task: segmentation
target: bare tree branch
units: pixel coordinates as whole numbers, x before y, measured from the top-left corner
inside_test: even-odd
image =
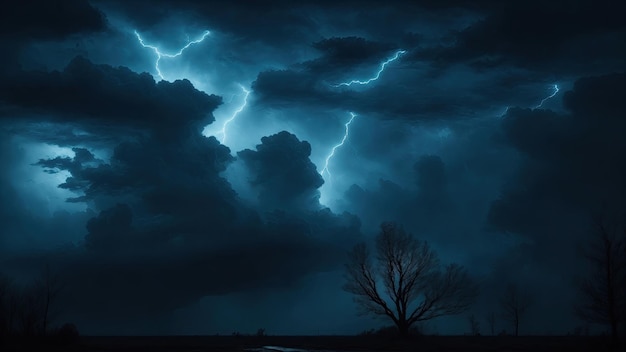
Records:
[[[519,336],[519,329],[520,323],[532,302],[531,297],[526,293],[522,293],[516,285],[509,284],[503,297],[500,303],[503,310],[503,317],[513,325],[515,336]]]
[[[592,275],[581,283],[580,287],[581,301],[575,308],[576,314],[582,319],[590,323],[595,323],[610,326],[613,343],[618,343],[618,326],[626,321],[626,267],[626,227],[621,213],[617,216],[607,219],[597,216],[593,217],[596,230],[596,236],[585,248],[583,255],[591,265]]]
[[[346,268],[346,282],[344,289],[356,296],[356,301],[366,313],[386,316],[392,319],[402,335],[406,335],[411,325],[417,321],[426,320],[441,316],[461,313],[470,307],[478,291],[464,268],[455,264],[450,265],[442,272],[435,252],[424,242],[418,240],[396,224],[387,222],[382,224],[380,233],[376,238],[376,260],[374,264],[365,244],[358,244],[350,253]],[[384,287],[385,298],[379,292],[378,282]]]

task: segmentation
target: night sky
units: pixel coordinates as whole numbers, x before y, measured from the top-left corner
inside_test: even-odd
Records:
[[[346,253],[356,242],[372,240],[382,221],[394,221],[433,246],[444,263],[461,263],[480,284],[481,294],[470,311],[480,319],[499,310],[498,301],[508,284],[517,284],[534,300],[519,330],[526,334],[563,334],[584,323],[575,318],[576,283],[587,271],[579,251],[593,230],[592,215],[623,207],[626,191],[626,5],[619,0],[431,1],[52,1],[7,1],[0,8],[0,271],[25,283],[46,264],[63,280],[56,321],[74,321],[83,334],[208,334],[253,333],[264,327],[269,334],[352,334],[390,322],[360,316],[350,294],[342,290]],[[468,331],[467,314],[427,322],[425,330],[442,334],[461,334]],[[497,331],[511,327],[498,317]]]

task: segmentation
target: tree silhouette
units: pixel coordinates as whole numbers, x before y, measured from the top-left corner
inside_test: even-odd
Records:
[[[32,283],[25,285],[16,285],[7,277],[0,273],[0,342],[16,336],[28,338],[39,336],[44,336],[48,333],[54,305],[56,297],[61,289],[60,281],[51,271],[47,265],[41,272],[40,276]]]
[[[57,276],[51,272],[50,268],[47,264],[42,271],[39,278],[35,284],[41,301],[42,329],[43,336],[47,334],[49,324],[51,317],[51,309],[54,304],[58,294],[61,290],[60,282]]]
[[[477,286],[473,283],[465,269],[461,265],[451,264],[442,269],[436,254],[427,243],[416,239],[395,223],[385,222],[375,240],[377,256],[373,261],[366,244],[362,243],[355,246],[349,254],[349,260],[346,266],[347,272],[344,290],[355,295],[355,299],[365,313],[389,317],[397,326],[400,336],[407,337],[411,325],[418,321],[423,321],[442,316],[458,314],[467,310],[473,302],[477,294]],[[379,288],[381,284],[384,288],[385,297]]]
[[[581,303],[576,306],[575,311],[580,318],[588,322],[609,326],[611,330],[611,336],[613,344],[617,344],[619,339],[618,328],[619,324],[626,323],[626,228],[617,224],[610,226],[601,221],[596,221],[597,229],[597,237],[585,248],[584,255],[592,266],[593,274],[581,284],[580,291],[582,298]]]
[[[11,300],[11,283],[9,279],[0,273],[0,345],[2,344],[2,340],[11,333],[12,320],[10,320]]]
[[[528,294],[520,293],[519,289],[514,284],[509,284],[500,303],[503,310],[503,317],[513,325],[515,337],[519,335],[519,326],[522,319],[531,303],[530,297]]]
[[[490,332],[492,336],[495,335],[495,326],[496,320],[495,313],[491,311],[487,313],[486,318],[488,326],[489,326]]]
[[[478,320],[476,318],[474,314],[470,314],[472,315],[468,316],[468,321],[470,328],[470,333],[474,336],[480,336],[480,324]]]
[[[39,290],[33,285],[30,285],[22,289],[18,298],[17,321],[19,330],[22,335],[28,337],[33,337],[39,332],[41,325],[43,314],[43,302],[39,294]]]

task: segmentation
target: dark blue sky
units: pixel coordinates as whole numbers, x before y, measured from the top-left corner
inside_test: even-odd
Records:
[[[583,323],[574,320],[575,283],[586,270],[578,249],[592,230],[591,215],[623,208],[626,176],[626,30],[624,1],[454,1],[182,1],[55,1],[13,2],[0,11],[0,244],[0,271],[24,281],[46,263],[66,282],[58,320],[74,321],[86,334],[188,334],[252,332],[263,326],[271,334],[351,334],[386,323],[359,316],[350,296],[341,290],[345,251],[358,241],[372,239],[382,221],[396,221],[434,246],[444,262],[462,263],[481,284],[481,295],[470,313],[480,317],[499,309],[496,302],[509,282],[525,287],[534,303],[522,331],[529,333],[564,333]],[[467,316],[430,321],[425,328],[444,334],[466,332]],[[347,138],[328,160],[328,172],[321,173],[334,146],[341,143],[353,113]],[[376,77],[368,84],[336,85]],[[510,328],[502,320],[496,330]],[[393,57],[380,74],[381,64]]]

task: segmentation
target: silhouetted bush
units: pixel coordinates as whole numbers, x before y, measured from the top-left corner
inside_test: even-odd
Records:
[[[78,330],[76,326],[72,323],[66,323],[62,326],[52,334],[53,341],[58,344],[65,345],[73,344],[78,342],[80,335]]]
[[[396,337],[399,335],[399,331],[397,327],[395,326],[386,326],[388,327],[383,327],[377,330],[376,332],[376,336],[383,337]]]
[[[579,336],[589,336],[589,327],[587,326],[576,326],[578,327],[574,328],[573,332],[568,332],[568,335]]]
[[[359,332],[359,336],[371,336],[389,338],[395,338],[401,336],[399,329],[395,326],[386,326],[378,329],[373,329],[366,330],[360,333]],[[414,326],[409,329],[409,336],[423,336],[423,332],[421,330],[419,326]]]

